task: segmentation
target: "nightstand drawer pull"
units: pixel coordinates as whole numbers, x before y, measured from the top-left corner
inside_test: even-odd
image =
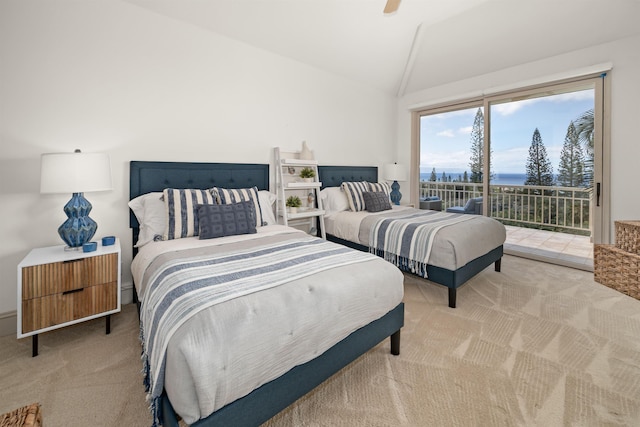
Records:
[[[78,262],[83,260],[83,258],[79,258],[79,259],[68,260],[64,260],[63,263],[73,263]]]
[[[83,288],[78,288],[76,289],[65,291],[61,294],[64,295],[65,295],[82,291],[85,289]]]

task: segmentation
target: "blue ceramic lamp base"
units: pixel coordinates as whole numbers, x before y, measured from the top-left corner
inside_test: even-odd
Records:
[[[391,190],[390,197],[391,200],[395,205],[399,205],[402,197],[402,195],[399,190],[400,186],[397,181],[394,181],[391,186]]]
[[[73,193],[71,200],[63,207],[68,219],[58,228],[58,232],[63,241],[71,248],[82,248],[83,244],[90,241],[97,229],[97,223],[88,216],[92,208],[90,202],[84,198],[83,193]]]

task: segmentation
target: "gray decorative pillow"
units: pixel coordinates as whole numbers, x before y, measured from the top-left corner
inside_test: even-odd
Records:
[[[377,212],[391,209],[391,205],[390,203],[389,196],[383,192],[364,192],[363,197],[365,202],[366,210],[370,212]]]
[[[214,204],[208,204],[198,205],[198,214],[200,230],[199,231],[199,239],[207,239],[235,235],[256,233],[255,207],[253,201],[246,201],[235,203],[218,205]]]

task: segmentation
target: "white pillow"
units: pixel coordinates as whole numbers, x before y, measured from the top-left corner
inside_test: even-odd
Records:
[[[273,225],[277,223],[274,213],[273,207],[277,197],[276,195],[266,190],[259,190],[258,194],[262,216],[263,221],[267,223],[267,225]]]
[[[164,201],[160,199],[162,195],[161,191],[140,195],[127,203],[134,213],[140,226],[140,232],[135,247],[141,247],[148,243],[153,241],[158,236],[162,236],[165,230],[167,222]]]
[[[320,191],[320,196],[323,203],[323,207],[326,211],[331,212],[342,211],[349,210],[349,202],[346,193],[339,187],[327,187]]]

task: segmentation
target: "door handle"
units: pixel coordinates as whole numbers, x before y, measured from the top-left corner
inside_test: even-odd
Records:
[[[601,183],[598,182],[596,185],[596,206],[599,207],[600,205],[601,184]]]

